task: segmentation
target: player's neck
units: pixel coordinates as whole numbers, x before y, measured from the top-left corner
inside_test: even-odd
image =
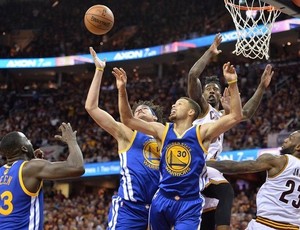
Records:
[[[17,157],[13,157],[9,159],[7,159],[7,165],[11,166],[13,163],[19,160],[28,160],[24,158],[26,157],[20,156],[15,156]]]
[[[192,122],[188,120],[184,121],[180,120],[182,121],[178,121],[174,122],[174,130],[180,135],[181,135],[187,130],[191,127],[192,127]]]

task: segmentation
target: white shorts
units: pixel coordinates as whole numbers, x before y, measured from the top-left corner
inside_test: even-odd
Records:
[[[228,183],[228,182],[225,178],[221,172],[216,169],[211,167],[207,167],[208,183],[207,182],[206,187],[210,184],[217,184],[224,183]],[[214,198],[209,198],[203,195],[205,199],[205,204],[203,208],[203,212],[209,211],[214,209],[217,207],[219,200]]]
[[[277,230],[274,228],[272,228],[265,225],[261,224],[257,222],[253,219],[248,223],[248,224],[247,228],[244,230]]]

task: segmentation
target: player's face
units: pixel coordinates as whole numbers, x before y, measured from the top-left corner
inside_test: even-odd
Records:
[[[293,133],[289,135],[289,137],[285,139],[281,147],[280,153],[282,154],[280,155],[287,154],[292,154],[295,150],[295,148],[298,144],[299,146],[299,136],[300,136],[299,132],[293,132]]]
[[[219,103],[221,96],[221,94],[220,89],[218,85],[214,83],[210,83],[206,85],[205,85],[203,93],[203,95],[206,100],[211,106],[215,108]]]
[[[28,138],[22,133],[20,133],[20,135],[22,138],[22,151],[25,152],[26,155],[29,161],[30,160],[34,158],[35,158],[34,151],[32,144]]]
[[[149,106],[145,105],[139,105],[134,112],[134,117],[137,118],[147,121],[152,122],[152,121],[156,121],[156,116],[153,115],[152,111]]]
[[[174,121],[178,119],[186,117],[190,108],[189,106],[189,102],[187,100],[183,99],[178,99],[175,104],[172,105],[171,114],[170,112],[169,119],[170,121]]]

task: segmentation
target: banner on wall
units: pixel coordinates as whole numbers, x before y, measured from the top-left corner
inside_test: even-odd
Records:
[[[211,35],[205,36],[198,38],[175,42],[168,44],[145,48],[140,49],[128,50],[109,52],[97,53],[101,59],[105,59],[109,62],[124,61],[140,59],[163,55],[165,54],[178,52],[186,50],[193,48],[198,48],[208,46],[212,43],[215,36],[215,34]],[[22,59],[18,58],[12,59],[0,59],[0,69],[28,68],[53,68],[58,67],[79,65],[83,64],[94,63],[90,54],[84,54],[82,55],[68,56],[62,57],[40,58],[28,58]],[[288,31],[292,29],[300,27],[300,18],[295,18],[286,20],[275,22],[273,26],[272,33],[276,33],[281,32]],[[234,30],[232,31],[222,32],[222,43],[236,41],[237,39],[236,31]]]
[[[110,162],[88,163],[85,164],[85,173],[82,177],[104,176],[107,175],[119,175],[121,170],[119,161],[114,161]],[[239,161],[250,160],[254,160],[259,156],[264,153],[279,154],[279,148],[268,148],[266,149],[253,149],[237,151],[232,151],[222,152],[219,157],[218,160],[230,160]]]

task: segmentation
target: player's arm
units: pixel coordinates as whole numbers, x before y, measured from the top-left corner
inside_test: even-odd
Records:
[[[261,79],[260,83],[257,88],[254,94],[243,107],[242,112],[243,110],[243,120],[251,119],[254,114],[256,111],[260,103],[266,89],[269,85],[274,73],[274,71],[272,71],[272,67],[269,63],[265,68],[265,69],[261,77]]]
[[[209,62],[212,57],[221,53],[221,50],[218,50],[218,46],[219,46],[222,40],[221,34],[217,34],[215,37],[213,42],[209,48],[202,56],[192,67],[189,72],[188,77],[188,93],[189,97],[196,101],[200,106],[202,111],[207,111],[208,109],[208,104],[204,97],[202,95],[202,86],[199,77],[202,73],[206,66]]]
[[[283,168],[287,161],[285,157],[283,156],[275,156],[267,153],[260,156],[255,160],[249,160],[238,162],[229,160],[217,161],[210,161],[206,162],[207,166],[212,167],[217,169],[223,173],[228,174],[236,174],[253,173],[265,171],[270,171],[269,176],[275,175]]]
[[[164,125],[158,122],[147,122],[140,119],[134,117],[132,113],[128,99],[127,91],[126,89],[127,79],[127,75],[125,71],[121,68],[113,68],[112,74],[116,77],[116,84],[118,89],[118,93],[119,101],[118,100],[120,114],[122,123],[123,123],[130,128],[134,130],[137,130],[144,133],[152,136],[161,140],[162,135],[165,127]]]
[[[227,81],[229,85],[228,89],[231,96],[230,101],[230,113],[226,115],[223,115],[220,119],[213,123],[209,123],[201,126],[201,135],[205,141],[211,141],[217,137],[231,128],[242,120],[242,109],[240,96],[237,84],[237,75],[235,69],[230,63],[231,62],[228,62],[223,65],[223,74]]]
[[[102,109],[99,108],[99,98],[103,73],[106,63],[98,58],[94,49],[90,47],[90,52],[92,56],[95,63],[96,68],[94,76],[88,92],[87,98],[85,104],[85,109],[96,123],[102,128],[113,136],[118,141],[123,135],[124,125],[118,122],[108,113]]]
[[[63,179],[67,178],[78,177],[82,175],[85,171],[84,166],[83,154],[78,144],[76,136],[76,131],[73,131],[71,125],[68,123],[63,123],[59,128],[62,133],[61,136],[57,135],[54,137],[64,142],[68,145],[69,155],[66,161],[54,162],[50,162],[46,160],[40,159],[34,159],[28,162],[23,168],[23,177],[26,178],[25,182],[25,186],[32,189],[32,185],[38,181],[45,180]]]

